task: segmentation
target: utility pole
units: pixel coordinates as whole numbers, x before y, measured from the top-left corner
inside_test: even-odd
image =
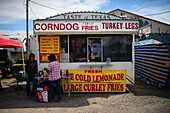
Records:
[[[27,48],[26,46],[27,51],[27,55],[31,54],[30,53],[29,42],[29,28],[28,24],[29,24],[28,11],[28,1],[30,0],[26,0],[26,25],[27,23],[26,27],[26,31],[27,45],[26,44]]]

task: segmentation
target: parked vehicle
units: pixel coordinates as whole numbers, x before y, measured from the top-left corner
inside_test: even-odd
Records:
[[[0,50],[0,73],[1,71],[0,76],[1,74],[3,79],[4,78],[8,77],[9,73],[10,75],[11,70],[13,63],[12,65],[12,60],[7,50]]]

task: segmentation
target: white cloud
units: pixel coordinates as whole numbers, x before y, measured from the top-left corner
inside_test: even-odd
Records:
[[[64,11],[66,12],[57,11],[46,8],[39,6],[37,6],[37,5],[30,2],[33,10],[37,16],[39,18],[43,18],[56,15],[57,14],[68,12],[79,11],[91,11],[98,10],[101,6],[105,5],[110,2],[107,0],[86,0],[81,2],[81,0],[50,0],[49,4],[46,0],[45,1],[40,0],[36,0],[36,2],[43,4],[46,4],[44,5],[59,9]],[[41,1],[43,2],[38,2]]]
[[[16,19],[21,19],[25,18],[25,10],[23,6],[23,0],[1,0],[0,3],[0,22],[1,24],[12,23],[16,21],[18,20]]]
[[[151,14],[155,14],[163,12],[170,11],[170,4],[168,4],[167,5],[166,0],[162,0],[162,1],[149,2],[138,5],[139,4],[137,4],[130,6],[134,9],[136,9],[134,13],[138,14],[142,16],[148,15]],[[160,21],[167,23],[169,23],[170,25],[170,13],[164,13],[166,14],[155,15],[147,16],[147,17]]]
[[[83,0],[85,1],[79,0],[32,0],[35,2],[51,7],[58,9],[59,9],[63,10],[67,12],[78,11],[93,11],[97,10],[102,6],[107,4],[108,2],[109,4],[109,0]],[[26,15],[25,10],[26,12],[25,5],[25,0],[0,0],[0,24],[14,23],[15,22],[19,19],[25,19]],[[31,2],[29,2],[29,4],[31,7],[35,15],[39,18],[44,18],[62,13],[65,13],[63,12],[46,8],[35,4]],[[31,19],[35,19],[35,18],[29,9],[29,18]]]
[[[9,35],[22,34],[26,34],[26,31],[21,31],[15,30],[17,31],[4,30],[0,30],[0,34]],[[30,35],[34,33],[33,32],[29,32]]]
[[[168,5],[163,6],[165,7],[160,6],[156,7],[150,7],[141,9],[139,12],[144,13],[145,13],[145,15],[151,14],[155,14],[167,11],[169,9],[170,11],[170,4]],[[164,13],[166,14],[155,15],[147,16],[147,17],[155,19],[163,22],[170,23],[170,19],[169,16],[170,18],[170,13]]]

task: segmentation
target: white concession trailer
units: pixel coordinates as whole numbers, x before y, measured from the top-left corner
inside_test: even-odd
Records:
[[[138,34],[139,26],[139,21],[137,20],[121,18],[111,14],[98,12],[71,12],[73,13],[68,13],[56,15],[45,19],[40,19],[34,20],[35,47],[34,49],[37,61],[38,61],[38,71],[43,70],[43,68],[48,66],[49,62],[48,57],[51,54],[55,54],[59,62],[60,60],[60,69],[92,69],[113,70],[117,70],[126,69],[127,76],[126,77],[126,84],[134,84],[135,77],[134,72],[134,42],[135,34]]]

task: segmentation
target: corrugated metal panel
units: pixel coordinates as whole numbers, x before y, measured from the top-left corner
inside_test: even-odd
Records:
[[[141,46],[136,46],[135,49],[135,74],[136,78],[142,81],[144,81],[152,85],[157,86],[160,88],[164,88],[167,82],[169,73],[170,71],[169,67],[166,66],[166,61],[169,61],[169,45],[167,44],[161,44],[157,45],[153,45]]]

